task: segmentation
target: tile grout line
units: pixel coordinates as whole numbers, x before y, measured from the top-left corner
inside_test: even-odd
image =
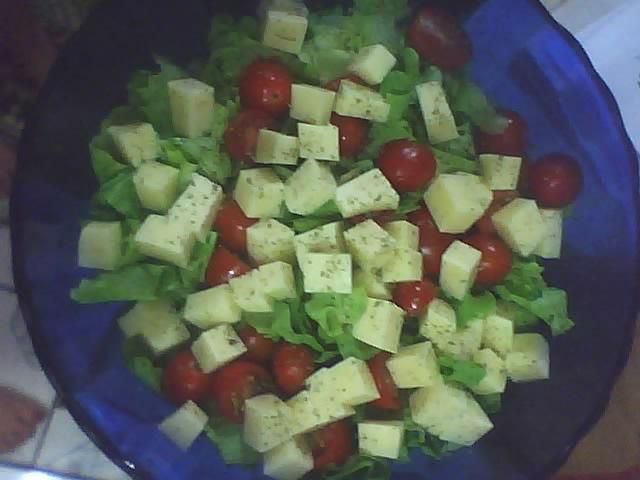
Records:
[[[48,408],[48,412],[43,429],[43,431],[38,440],[32,459],[31,464],[37,466],[39,462],[39,458],[41,454],[46,438],[49,432],[58,399],[57,394],[51,402]]]

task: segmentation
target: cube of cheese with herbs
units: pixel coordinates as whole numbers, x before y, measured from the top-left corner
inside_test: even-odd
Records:
[[[302,263],[304,254],[309,253],[344,253],[346,249],[343,234],[343,222],[332,222],[304,233],[294,236],[294,246],[298,263]]]
[[[313,469],[314,465],[313,455],[306,441],[303,437],[296,437],[268,451],[264,455],[264,460],[263,471],[265,475],[278,480],[298,480]]]
[[[472,357],[472,361],[481,366],[485,369],[485,375],[479,383],[471,388],[474,393],[482,395],[486,395],[499,393],[503,393],[506,387],[507,375],[505,365],[505,361],[491,349],[483,349],[476,352]]]
[[[159,430],[175,443],[180,449],[185,451],[189,448],[204,429],[208,421],[208,417],[206,413],[199,408],[193,401],[189,400],[173,413],[162,421],[158,426]]]
[[[300,148],[300,157],[308,159],[323,160],[337,162],[340,160],[339,151],[339,132],[338,127],[331,125],[315,125],[303,123],[298,123],[298,133]]]
[[[366,293],[368,297],[387,300],[391,300],[392,296],[390,287],[383,282],[381,272],[377,269],[359,269],[355,271],[353,279],[353,288],[362,288]]]
[[[346,218],[365,213],[387,210],[397,210],[400,198],[398,194],[380,170],[376,168],[368,171],[349,181],[339,186],[336,191],[335,200],[341,215]]]
[[[367,220],[351,228],[344,233],[344,237],[347,248],[351,253],[355,261],[361,268],[366,269],[381,268],[394,258],[396,246],[396,241],[385,230],[372,220]]]
[[[175,312],[170,302],[163,300],[137,302],[133,307],[120,317],[118,318],[117,323],[125,338],[130,338],[143,333],[145,325],[152,323],[155,316],[168,316],[172,317]]]
[[[258,222],[250,226],[246,231],[247,250],[251,258],[255,260],[260,265],[278,261],[291,262],[295,260],[294,240],[295,232],[285,225],[274,219],[263,219]]]
[[[293,119],[310,124],[319,125],[325,125],[329,124],[335,101],[336,92],[323,88],[311,85],[299,84],[293,84],[291,88],[291,102],[290,115]]]
[[[248,350],[233,328],[229,325],[220,325],[202,333],[193,343],[191,347],[192,352],[195,357],[200,368],[205,373],[210,373],[239,357]]]
[[[510,319],[496,313],[490,315],[484,319],[484,324],[482,345],[492,350],[502,357],[505,357],[511,350],[513,346],[514,330],[514,324]]]
[[[424,200],[439,230],[444,233],[464,233],[483,215],[493,199],[493,193],[482,182],[480,178],[474,175],[461,173],[457,174],[441,174],[431,183],[424,196]]]
[[[282,205],[284,198],[284,184],[270,168],[242,169],[239,174],[233,196],[236,201],[243,211],[246,216],[250,218],[274,218],[280,216]]]
[[[372,375],[366,363],[362,360],[352,357],[343,360],[329,369],[325,375],[321,375],[318,380],[310,381],[310,387],[313,392],[314,389],[327,391],[331,391],[336,402],[349,406],[355,406],[371,402],[379,398],[381,398]]]
[[[144,161],[153,160],[159,157],[161,152],[160,143],[158,135],[151,124],[147,123],[139,123],[130,125],[114,126],[108,127],[107,131],[110,135],[120,155],[123,159],[134,167],[139,167]]]
[[[220,324],[232,324],[240,321],[242,312],[235,300],[233,296],[232,291],[228,284],[224,284],[208,289],[193,293],[187,296],[184,311],[184,319],[203,330],[208,329]]]
[[[534,252],[534,251],[544,238],[546,230],[546,225],[535,201],[530,199],[516,198],[504,207],[492,215],[492,221],[499,236],[517,253],[523,256],[527,256]]]
[[[556,209],[539,209],[545,228],[543,238],[535,249],[533,253],[543,258],[551,259],[554,258],[560,258],[561,254],[563,223],[563,215],[562,210]]]
[[[428,305],[427,310],[422,316],[419,321],[419,331],[421,335],[430,340],[439,348],[447,342],[450,337],[456,333],[457,329],[457,323],[455,311],[451,305],[442,299],[434,298]]]
[[[134,236],[134,242],[138,251],[143,255],[175,265],[182,268],[187,268],[196,239],[192,231],[188,229],[184,222],[169,217],[152,214],[146,218]]]
[[[398,459],[404,438],[404,423],[400,421],[366,421],[357,423],[358,431],[358,442],[360,453],[364,455],[393,459]]]
[[[308,11],[302,2],[286,1],[273,1],[264,11],[262,44],[266,46],[278,50],[293,54],[297,54],[301,51],[305,38],[308,26]]]
[[[258,134],[256,150],[256,163],[263,164],[297,165],[299,154],[299,143],[297,137],[287,135],[267,129],[261,129]]]
[[[388,222],[383,228],[395,239],[398,246],[405,247],[414,250],[418,250],[419,244],[419,230],[417,226],[405,220]]]
[[[351,256],[348,254],[338,254],[306,253],[303,257],[300,266],[303,275],[304,291],[307,293],[337,293],[348,294],[352,292],[352,267]]]
[[[517,189],[522,161],[521,157],[492,154],[479,154],[479,160],[483,179],[486,185],[492,190],[513,190]]]
[[[244,311],[254,313],[264,313],[273,311],[273,299],[266,294],[264,290],[264,281],[258,270],[253,270],[239,277],[233,278],[228,282],[231,289],[234,299],[240,308]]]
[[[397,353],[387,360],[386,365],[396,386],[401,389],[427,387],[442,381],[439,365],[431,342],[427,341],[408,346],[401,347]]]
[[[179,169],[154,161],[146,161],[138,168],[133,177],[135,188],[141,204],[144,208],[157,212],[164,213],[169,209],[176,199],[178,187]]]
[[[405,247],[396,247],[393,252],[392,259],[382,266],[382,278],[385,283],[397,283],[402,282],[417,281],[422,279],[423,269],[423,259],[422,255],[419,251]]]
[[[480,319],[474,319],[451,335],[442,339],[434,340],[434,345],[442,352],[455,358],[463,360],[470,360],[475,353],[481,348],[483,335],[483,321]]]
[[[260,453],[264,453],[288,441],[292,438],[290,426],[291,420],[291,415],[290,410],[285,403],[276,396],[272,394],[263,394],[246,400],[244,406],[244,424],[243,437],[245,442],[252,448]]]
[[[178,135],[190,138],[202,136],[211,130],[213,121],[215,101],[214,96],[214,88],[196,79],[188,78],[168,82],[168,91],[173,127]]]
[[[335,102],[334,111],[340,115],[364,119],[383,123],[387,121],[390,113],[390,106],[381,94],[371,89],[348,80],[341,80]]]
[[[79,266],[89,268],[94,268],[106,270],[113,270],[118,267],[122,256],[122,243],[123,236],[120,222],[96,222],[88,222],[82,229],[80,235],[78,245],[78,262]]]
[[[547,379],[549,378],[550,361],[549,356],[549,346],[546,340],[542,335],[534,333],[525,333],[523,334],[515,334],[513,342],[513,348],[506,358],[506,366],[508,377],[515,382],[528,382]]]
[[[293,267],[287,263],[278,261],[260,266],[258,270],[262,283],[262,292],[266,295],[278,301],[294,298],[297,296]]]
[[[474,283],[480,261],[482,255],[480,251],[456,239],[445,251],[442,255],[440,277],[440,283],[441,287],[445,293],[461,301],[470,290]]]
[[[456,139],[459,135],[454,117],[446,97],[445,91],[441,83],[437,81],[430,81],[416,86],[416,90],[423,118],[430,143],[434,145]]]
[[[313,159],[309,159],[304,162],[286,181],[284,192],[284,199],[287,209],[292,213],[299,215],[308,215],[313,213],[319,208],[329,201],[334,199],[337,185],[329,167]]]
[[[218,210],[224,198],[224,192],[220,186],[205,177],[198,174],[193,174],[192,181],[190,185],[183,191],[168,212],[168,217],[184,224],[186,230],[192,232],[200,241],[204,241],[210,232]]]
[[[404,321],[404,311],[393,303],[388,301],[369,298],[366,311],[360,319],[354,325],[352,333],[354,337],[364,343],[385,351],[392,353],[396,353],[398,349],[401,331]]]
[[[323,390],[303,390],[285,402],[291,411],[291,422],[290,426],[292,435],[297,435],[310,432],[334,422],[347,418],[355,414],[355,410],[351,407],[335,402],[330,401],[331,394]]]
[[[382,44],[376,44],[370,46],[364,47],[359,50],[349,67],[349,71],[362,79],[369,85],[379,85],[393,68],[396,65],[397,61],[393,54]]]

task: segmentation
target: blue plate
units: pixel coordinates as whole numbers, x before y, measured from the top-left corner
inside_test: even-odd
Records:
[[[532,159],[551,151],[565,151],[581,161],[586,186],[566,224],[564,258],[548,265],[548,280],[568,290],[577,327],[567,335],[553,339],[551,381],[510,386],[504,400],[504,409],[495,419],[496,428],[478,444],[438,462],[416,454],[410,464],[394,466],[394,479],[473,480],[542,478],[558,467],[581,436],[595,423],[605,407],[614,382],[627,358],[638,299],[638,172],[636,155],[624,131],[616,103],[575,40],[552,20],[540,4],[530,0],[491,0],[470,6],[465,15],[467,29],[473,40],[475,55],[471,73],[492,99],[523,114],[529,126]],[[206,53],[206,34],[211,14],[234,7],[232,1],[206,5],[197,1],[119,0],[103,3],[63,51],[43,91],[23,136],[11,214],[15,277],[21,304],[42,364],[74,416],[90,437],[122,468],[137,478],[200,480],[224,475],[227,480],[261,478],[260,471],[226,467],[208,441],[201,437],[187,454],[179,451],[155,429],[158,423],[173,407],[146,388],[128,372],[119,356],[121,336],[113,320],[125,305],[78,306],[69,299],[69,291],[88,273],[76,267],[76,248],[81,219],[85,218],[96,183],[89,164],[87,145],[103,117],[126,97],[125,84],[134,70],[150,65],[155,52],[182,63]],[[235,8],[247,7],[247,2],[235,2]]]

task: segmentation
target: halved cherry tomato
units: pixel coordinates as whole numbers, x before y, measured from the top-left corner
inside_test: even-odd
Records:
[[[555,153],[546,156],[531,165],[528,174],[528,184],[530,192],[541,206],[547,208],[563,208],[575,201],[582,187],[582,172],[577,162],[571,156]]]
[[[257,220],[248,218],[244,213],[236,201],[232,199],[228,199],[221,206],[216,216],[214,224],[214,228],[220,236],[220,240],[231,249],[241,254],[246,253],[247,248],[246,243],[246,230],[251,226],[257,222]]]
[[[267,112],[255,109],[247,109],[241,111],[230,121],[224,134],[224,145],[225,149],[232,159],[246,165],[253,165],[255,154],[259,130],[272,128],[275,124],[275,118]]]
[[[288,110],[291,99],[291,93],[292,79],[286,67],[276,60],[266,59],[258,59],[247,66],[240,76],[239,85],[240,100],[243,106],[263,110],[274,115],[279,115],[284,113]]]
[[[426,207],[421,207],[416,210],[408,214],[408,221],[419,227],[425,225],[435,228],[435,223],[431,214]]]
[[[274,391],[273,378],[265,368],[255,363],[243,360],[235,360],[216,371],[213,376],[210,391],[210,395],[216,406],[218,412],[224,416],[227,420],[233,423],[242,423],[244,411],[244,402],[248,399],[263,393]]]
[[[395,211],[391,210],[385,210],[383,211],[366,214],[357,215],[349,218],[348,220],[351,225],[356,225],[370,219],[382,227],[395,219]]]
[[[238,333],[248,351],[242,357],[259,363],[267,363],[273,355],[275,350],[275,342],[259,333],[254,327],[249,326],[245,326],[238,331]]]
[[[479,233],[474,233],[463,239],[464,242],[480,251],[482,255],[474,285],[478,287],[489,287],[499,283],[510,273],[512,266],[512,253],[508,246],[499,238],[494,235]]]
[[[339,131],[339,150],[341,158],[352,158],[358,155],[366,145],[369,125],[367,121],[362,119],[351,117],[343,116],[333,113],[331,117],[330,123],[337,127]]]
[[[422,189],[435,176],[437,164],[435,157],[429,147],[407,139],[390,141],[382,147],[376,164],[396,190],[400,192],[413,192]]]
[[[493,191],[493,198],[492,202],[483,215],[474,225],[474,230],[487,234],[495,233],[495,228],[492,221],[491,216],[514,199],[518,197],[518,192],[511,190],[506,190],[502,191]]]
[[[420,10],[409,27],[407,36],[409,45],[416,50],[421,57],[428,62],[447,70],[460,68],[470,61],[472,54],[472,46],[468,36],[454,18],[444,11],[436,7],[427,7]]]
[[[440,274],[441,259],[443,254],[446,250],[457,237],[455,235],[440,232],[435,226],[423,225],[419,227],[419,244],[423,259],[423,274],[436,278]]]
[[[323,428],[316,431],[311,434],[312,451],[314,459],[314,470],[321,470],[331,466],[339,466],[345,463],[354,452],[353,437],[352,427],[347,421],[343,420],[328,425]]]
[[[226,283],[231,279],[248,273],[251,269],[248,265],[237,256],[222,245],[218,245],[211,257],[208,264],[205,277],[207,284],[212,287]]]
[[[511,110],[503,109],[499,109],[498,112],[507,119],[507,126],[501,133],[491,134],[478,129],[475,133],[475,143],[476,149],[479,154],[495,154],[517,156],[521,157],[525,154],[527,139],[527,127],[525,122],[519,114]]]
[[[272,369],[277,383],[281,390],[288,395],[293,395],[304,389],[305,381],[315,370],[313,357],[309,349],[303,345],[285,344],[281,344],[276,350],[275,354],[272,361]]]
[[[400,307],[410,316],[418,316],[425,312],[430,302],[437,296],[438,288],[429,280],[426,279],[419,281],[398,283],[393,290],[393,302]]]
[[[376,355],[367,362],[380,396],[380,398],[371,402],[371,405],[384,410],[399,410],[401,406],[398,390],[386,365],[386,361],[391,357],[390,353],[382,352]]]
[[[206,393],[210,383],[211,379],[210,375],[206,374],[200,369],[193,353],[189,350],[185,350],[177,353],[169,360],[162,374],[161,385],[162,392],[172,401],[177,405],[181,405],[189,400],[197,402],[203,398]]]
[[[334,91],[338,91],[340,84],[341,80],[348,80],[352,82],[363,86],[367,86],[365,81],[359,77],[353,74],[350,74],[345,76],[334,79],[325,84],[327,85],[323,88]]]

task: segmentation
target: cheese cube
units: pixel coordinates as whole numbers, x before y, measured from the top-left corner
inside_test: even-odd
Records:
[[[322,390],[332,391],[336,402],[349,406],[355,406],[367,403],[380,398],[374,379],[366,363],[362,360],[353,357],[349,357],[330,368],[326,374],[321,376],[319,380],[311,381],[310,383],[312,391],[315,388]],[[318,382],[324,382],[325,384],[318,385]]]
[[[366,311],[354,326],[352,333],[355,338],[367,344],[391,353],[396,353],[398,349],[401,332],[404,320],[404,311],[391,302],[388,301],[369,298]]]
[[[186,401],[181,407],[168,417],[163,420],[158,426],[159,430],[172,440],[181,450],[188,450],[189,448],[204,429],[208,421],[208,417],[206,413],[199,408],[193,401]]]
[[[286,402],[291,412],[291,421],[290,426],[292,435],[297,435],[309,432],[335,422],[354,415],[355,411],[353,408],[331,400],[332,393],[322,390],[316,390],[312,391],[304,390],[293,397]]]
[[[543,258],[560,258],[561,254],[563,222],[563,217],[562,210],[554,209],[540,209],[540,214],[545,226],[543,238],[535,249],[533,253]]]
[[[193,343],[191,347],[192,352],[196,359],[201,370],[205,373],[209,373],[221,367],[231,361],[239,357],[247,351],[247,349],[241,339],[230,325],[220,325],[202,333]]]
[[[348,249],[353,256],[356,263],[365,269],[378,268],[383,266],[388,262],[392,260],[395,253],[396,244],[394,239],[376,223],[372,220],[368,220],[351,228],[344,233],[344,238]]]
[[[515,190],[518,184],[522,160],[521,157],[499,155],[495,154],[479,154],[479,160],[483,179],[486,185],[492,190]]]
[[[357,84],[348,80],[342,80],[335,100],[334,111],[341,115],[364,119],[383,123],[387,121],[390,111],[390,105],[387,103],[382,95],[368,88]]]
[[[273,394],[263,394],[246,400],[244,406],[244,428],[243,437],[246,443],[255,450],[261,453],[266,452],[286,442],[292,438],[290,427],[291,417],[290,410],[285,403]]]
[[[401,247],[405,247],[414,250],[418,250],[419,244],[419,230],[417,226],[405,220],[395,221],[387,223],[383,228],[396,240],[396,244]]]
[[[185,229],[193,233],[200,241],[204,241],[211,230],[214,219],[221,204],[224,198],[224,192],[220,186],[205,177],[198,174],[193,174],[191,183],[178,198],[168,212],[168,218],[179,221],[185,225]]]
[[[231,279],[229,283],[234,299],[241,309],[246,312],[261,313],[271,312],[273,309],[273,299],[266,295],[264,288],[264,281],[258,270],[254,270],[244,275]]]
[[[373,85],[379,85],[398,62],[390,51],[383,44],[377,44],[361,48],[358,52],[349,67],[349,71],[361,78],[368,84]]]
[[[510,319],[498,314],[490,314],[484,321],[484,326],[482,344],[483,346],[491,349],[499,355],[505,357],[511,350],[513,346],[514,330],[514,324]]]
[[[318,125],[328,125],[334,105],[336,92],[315,86],[300,84],[293,84],[291,90],[291,102],[290,117],[301,122]]]
[[[295,260],[295,253],[293,241],[295,234],[290,228],[274,219],[263,219],[246,229],[246,235],[247,249],[250,256],[259,264],[265,264],[278,261],[291,262]]]
[[[484,185],[479,177],[467,174],[441,174],[431,183],[424,196],[424,200],[439,230],[444,233],[464,233],[482,216],[492,201],[493,196],[491,191]]]
[[[262,129],[259,131],[256,149],[256,163],[263,164],[297,165],[299,154],[299,143],[297,137],[287,135],[267,129]]]
[[[148,123],[138,123],[134,124],[121,126],[110,126],[107,130],[111,137],[122,158],[134,167],[140,166],[144,161],[153,160],[159,157],[161,152],[159,138],[152,125]]]
[[[366,455],[392,459],[398,459],[404,436],[404,423],[400,421],[368,421],[358,423],[358,439],[359,449],[362,454]]]
[[[441,345],[434,341],[434,343],[440,351],[453,357],[464,360],[470,360],[475,352],[481,349],[483,333],[483,322],[479,319],[470,321],[465,327],[459,329],[445,340]]]
[[[175,130],[178,135],[190,138],[199,137],[211,130],[213,120],[215,100],[214,99],[214,88],[198,80],[191,78],[169,81],[168,84],[168,92],[173,124]]]
[[[341,185],[337,189],[335,199],[336,203],[341,214],[345,219],[360,214],[385,210],[397,210],[400,198],[389,182],[379,169],[372,169],[353,179]]]
[[[289,53],[296,54],[300,53],[305,38],[308,25],[307,14],[307,10],[301,2],[281,2],[273,2],[265,14],[263,30],[262,42],[265,46]]]
[[[331,125],[314,125],[303,123],[298,123],[298,133],[300,145],[300,156],[303,158],[338,162],[340,160],[339,153],[339,132],[338,127]]]
[[[432,344],[428,341],[400,348],[398,352],[386,361],[386,365],[397,387],[402,389],[426,387],[442,381],[439,366]]]
[[[458,388],[442,383],[420,389],[413,393],[410,398],[410,404],[412,419],[418,424],[423,427],[431,434],[436,436],[442,440],[461,445],[470,446],[493,428],[493,424],[479,405],[470,394]]]
[[[143,333],[146,324],[152,322],[154,317],[159,316],[165,316],[174,309],[168,301],[159,301],[137,302],[133,307],[120,317],[118,318],[117,322],[120,329],[126,338],[130,338]]]
[[[396,247],[393,252],[391,260],[382,267],[382,278],[385,283],[393,283],[413,281],[417,281],[422,279],[423,269],[423,258],[421,253],[413,249],[405,247]]]
[[[544,238],[546,230],[546,225],[534,200],[517,198],[492,215],[492,221],[498,234],[514,251],[523,256],[527,256],[532,253]]]
[[[96,268],[106,270],[113,270],[117,268],[120,262],[122,255],[122,230],[120,222],[89,222],[81,231],[78,244],[78,262],[79,266],[89,268]]]
[[[482,255],[480,251],[456,239],[447,249],[442,256],[441,264],[440,281],[441,287],[445,293],[459,300],[464,298],[474,283],[480,261]]]
[[[506,387],[507,375],[505,367],[505,361],[490,349],[483,349],[474,353],[472,357],[473,362],[477,363],[485,369],[485,375],[478,385],[471,388],[476,394],[485,395],[499,393],[503,393]]]
[[[300,266],[303,274],[304,288],[305,293],[340,293],[347,294],[352,292],[352,269],[351,256],[347,254],[339,254],[305,253]]]
[[[549,358],[549,346],[543,335],[532,333],[514,335],[512,351],[506,356],[506,367],[509,378],[515,382],[527,382],[546,379],[549,378],[550,359]]]
[[[278,301],[297,297],[294,273],[291,265],[283,262],[273,262],[259,267],[259,273],[262,283],[262,292],[266,295]]]
[[[184,319],[201,329],[205,330],[220,324],[231,324],[239,322],[241,318],[241,310],[235,301],[230,286],[225,284],[187,295],[184,311]]]
[[[280,216],[282,203],[284,199],[284,184],[271,169],[265,168],[240,170],[233,196],[247,217],[252,218],[271,218]]]
[[[392,296],[390,288],[382,280],[381,275],[379,275],[377,269],[359,269],[354,273],[353,282],[354,288],[362,288],[366,293],[368,297],[387,300],[391,300]]]
[[[138,230],[135,235],[134,240],[136,247],[141,254],[150,257],[176,265],[182,268],[187,268],[192,250],[196,240],[195,236],[186,226],[183,222],[167,217],[151,214],[147,217]]]
[[[419,326],[419,333],[430,340],[440,349],[446,344],[450,337],[456,333],[457,327],[456,315],[455,311],[451,305],[442,299],[434,298],[428,305],[427,310],[420,319]]]
[[[294,245],[298,263],[302,264],[304,254],[309,253],[343,253],[346,249],[343,234],[343,226],[342,222],[334,222],[295,236],[294,241]]]
[[[306,160],[287,180],[284,191],[284,199],[287,209],[292,213],[300,215],[306,215],[311,214],[335,197],[337,185],[329,167],[313,159]]]
[[[176,199],[178,186],[179,170],[173,167],[154,161],[145,161],[134,174],[133,179],[136,191],[141,204],[145,208],[154,211],[163,213],[166,212]]]
[[[454,117],[446,97],[446,94],[441,83],[437,81],[430,81],[416,86],[416,90],[423,118],[430,143],[434,145],[456,139],[459,135]]]
[[[278,480],[298,480],[313,469],[314,463],[313,457],[311,451],[304,438],[298,436],[265,453],[263,470],[265,475]]]

